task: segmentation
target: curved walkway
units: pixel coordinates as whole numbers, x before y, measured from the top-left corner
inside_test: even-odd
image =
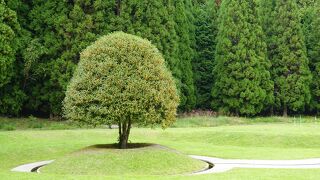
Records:
[[[252,160],[230,159],[223,159],[204,156],[202,156],[190,155],[190,157],[210,163],[214,165],[214,167],[210,169],[203,171],[194,173],[195,175],[198,174],[203,174],[216,173],[225,172],[230,170],[234,168],[271,168],[282,169],[280,168],[289,169],[309,169],[320,168],[320,158],[311,159],[293,160]]]
[[[190,157],[207,162],[209,164],[213,165],[213,167],[199,172],[191,173],[194,175],[202,174],[219,173],[228,171],[234,168],[273,168],[282,169],[280,168],[289,169],[309,169],[320,168],[320,158],[311,159],[295,160],[252,160],[230,159],[223,159],[204,156],[190,155]],[[55,160],[47,160],[49,161],[44,161],[27,164],[22,165],[14,168],[10,171],[23,172],[39,172],[39,168],[51,163]]]
[[[44,166],[53,162],[55,160],[49,160],[47,161],[43,161],[37,162],[26,164],[16,167],[12,169],[11,170],[11,171],[20,172],[39,172],[38,169],[43,166]]]

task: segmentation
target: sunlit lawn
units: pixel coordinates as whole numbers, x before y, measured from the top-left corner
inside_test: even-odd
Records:
[[[204,155],[223,158],[258,159],[299,159],[320,157],[320,126],[317,122],[297,123],[289,120],[285,122],[264,123],[260,122],[251,124],[245,123],[229,125],[219,125],[215,127],[197,127],[161,129],[133,128],[130,140],[134,143],[154,143],[163,145],[177,150],[185,154]],[[120,176],[90,175],[64,175],[44,173],[39,174],[10,172],[10,169],[21,164],[44,160],[57,159],[64,157],[70,153],[88,146],[99,144],[108,144],[116,142],[117,138],[117,130],[105,129],[83,129],[61,130],[39,130],[31,129],[29,130],[5,131],[0,131],[0,179],[107,179],[113,178],[124,179]],[[299,169],[235,169],[225,173],[196,176],[183,176],[179,175],[175,176],[148,176],[134,175],[126,176],[126,178],[149,179],[153,178],[158,179],[166,178],[181,179],[189,178],[196,179],[308,179],[320,179],[320,169],[303,170]],[[175,127],[186,127],[185,123],[192,124],[194,119],[180,119]],[[218,118],[207,118],[207,121],[222,121]]]

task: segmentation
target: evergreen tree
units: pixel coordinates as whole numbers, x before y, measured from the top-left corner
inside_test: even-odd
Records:
[[[94,41],[101,34],[105,34],[111,31],[109,24],[109,20],[111,15],[115,16],[114,11],[114,3],[100,0],[92,2],[81,0],[73,2],[67,1],[47,0],[49,1],[34,1],[32,5],[32,9],[29,14],[31,22],[29,28],[33,30],[33,39],[27,48],[29,51],[25,53],[26,60],[28,65],[32,65],[32,69],[27,70],[28,74],[26,89],[29,99],[26,105],[30,111],[39,111],[42,113],[56,116],[61,114],[61,107],[67,85],[73,73],[74,68],[79,59],[79,52]]]
[[[16,49],[14,46],[15,41],[16,37],[16,31],[17,31],[19,27],[17,19],[16,14],[13,10],[9,9],[4,1],[5,0],[1,0],[0,3],[0,33],[1,31],[0,38],[0,71],[0,88],[10,82],[10,80],[14,74],[14,72],[13,67],[14,69],[15,55]]]
[[[177,40],[178,38],[176,34],[174,24],[174,20],[170,14],[175,11],[172,3],[170,0],[164,1],[142,1],[122,0],[121,3],[121,8],[119,17],[117,18],[118,26],[116,30],[120,30],[128,33],[137,35],[147,39],[157,46],[157,47],[164,55],[168,67],[172,72],[177,81],[179,81],[181,73],[179,72],[179,68],[177,60]]]
[[[194,107],[195,99],[191,62],[193,54],[193,41],[191,35],[194,35],[194,28],[192,32],[192,26],[191,1],[173,1],[169,0],[161,1],[153,1],[149,0],[145,1],[133,0],[121,0],[119,6],[118,15],[115,19],[116,23],[116,30],[119,30],[146,38],[156,45],[159,50],[163,53],[167,64],[172,73],[175,78],[180,94],[180,98],[181,100],[179,108],[181,110],[190,110]],[[186,13],[189,9],[190,13]]]
[[[313,110],[319,113],[320,107],[320,15],[319,17],[320,11],[320,4],[313,4],[315,5],[311,8],[310,8],[307,15],[308,19],[305,19],[305,25],[304,23],[306,39],[307,53],[310,63],[309,67],[312,73],[313,77],[311,85],[311,91],[312,97],[310,105],[311,105],[311,110]]]
[[[272,102],[272,96],[273,84],[270,78],[269,68],[270,64],[266,56],[266,45],[264,41],[264,35],[258,17],[258,4],[253,0],[246,1],[234,0],[226,0],[222,2],[219,19],[220,24],[217,38],[216,57],[216,63],[214,69],[214,84],[212,92],[213,98],[213,107],[227,113],[247,115],[253,116],[259,113],[268,105]]]
[[[57,72],[52,66],[66,49],[63,45],[65,41],[70,41],[71,37],[65,32],[65,28],[68,24],[67,19],[67,13],[71,7],[66,2],[53,0],[46,1],[33,1],[30,6],[32,7],[29,13],[28,12],[29,20],[28,29],[32,30],[32,39],[24,53],[25,65],[25,80],[24,84],[28,99],[25,105],[25,111],[40,114],[55,114],[51,111],[62,103],[55,103],[58,101],[54,101],[53,94],[56,94],[61,91],[57,82],[52,82],[51,73]],[[65,33],[66,37],[62,37]],[[63,66],[61,70],[65,69]]]
[[[178,50],[177,54],[179,59],[179,67],[181,71],[181,84],[178,86],[180,90],[180,109],[186,111],[192,110],[195,106],[196,102],[194,82],[193,78],[192,63],[193,58],[195,53],[193,49],[195,44],[194,33],[195,30],[194,25],[194,21],[191,10],[192,9],[192,5],[190,0],[183,1],[174,1],[175,11],[174,15],[176,26],[175,24],[175,29],[178,36]]]
[[[180,28],[175,17],[171,15],[176,13],[176,3],[170,0],[160,1],[132,1],[127,0],[106,2],[102,0],[91,2],[85,0],[81,0],[73,2],[66,1],[47,0],[49,1],[34,1],[32,5],[33,8],[29,14],[31,22],[29,27],[34,33],[34,37],[28,48],[30,50],[35,50],[26,52],[26,57],[30,57],[27,64],[33,64],[34,68],[26,71],[29,77],[26,84],[29,97],[26,107],[31,107],[30,111],[39,109],[46,114],[60,115],[61,109],[61,102],[64,97],[65,88],[71,76],[75,65],[78,61],[80,51],[100,36],[116,30],[119,30],[140,36],[151,40],[164,55],[168,66],[176,80],[180,88],[181,96],[185,97],[183,102],[180,107],[181,110],[189,110],[193,108],[195,99],[194,94],[191,62],[193,54],[192,41],[188,37],[195,33],[189,28],[192,22],[187,18],[192,18],[185,12],[186,5],[181,1],[182,6],[180,13],[184,28]]]
[[[7,6],[6,2],[4,0],[0,0],[0,114],[5,115],[16,115],[20,112],[24,98],[24,94],[20,88],[19,83],[19,75],[20,65],[16,55],[19,50],[21,44],[19,38],[21,31],[20,26],[18,22],[16,12]]]
[[[306,54],[306,49],[300,21],[300,16],[296,2],[291,0],[281,0],[277,1],[272,1],[271,6],[272,12],[264,15],[269,17],[272,19],[265,18],[264,24],[265,31],[267,35],[268,53],[269,58],[272,64],[272,78],[275,84],[274,92],[275,100],[275,106],[280,110],[282,110],[284,116],[287,116],[288,110],[296,111],[302,109],[310,102],[310,93],[309,86],[311,78],[308,66],[308,60]]]
[[[194,80],[196,89],[197,101],[197,108],[204,109],[209,109],[212,100],[211,91],[213,82],[212,73],[214,61],[215,47],[215,40],[217,33],[217,20],[218,8],[215,2],[211,2],[205,3],[200,3],[200,5],[196,6],[195,12],[195,16],[196,36],[196,48],[195,46],[196,55],[193,61]]]
[[[302,17],[307,13],[309,9],[314,7],[315,3],[319,0],[296,0],[299,10],[298,10],[301,17]]]

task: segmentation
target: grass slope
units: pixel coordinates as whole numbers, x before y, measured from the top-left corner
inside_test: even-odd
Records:
[[[207,164],[201,161],[193,159],[181,153],[165,147],[157,145],[146,145],[148,146],[123,150],[115,148],[117,147],[110,145],[104,146],[92,146],[69,154],[58,159],[50,165],[41,168],[41,173],[67,174],[84,175],[158,175],[168,175],[189,174],[196,171],[204,169],[207,165]]]
[[[154,143],[159,144],[176,149],[185,154],[205,155],[224,158],[259,159],[296,159],[320,157],[320,127],[318,123],[278,123],[272,124],[264,123],[266,124],[221,126],[215,127],[181,128],[171,128],[164,131],[160,129],[155,129],[133,128],[130,142],[149,143]],[[117,139],[117,130],[101,129],[91,129],[89,130],[42,130],[4,131],[0,131],[0,179],[112,179],[123,179],[123,176],[87,175],[70,175],[48,174],[44,173],[40,174],[18,173],[10,172],[10,169],[18,165],[42,160],[59,159],[79,149],[96,144],[114,143]],[[235,169],[229,172],[217,174],[194,176],[149,176],[129,175],[124,179],[237,179],[320,179],[320,169]]]

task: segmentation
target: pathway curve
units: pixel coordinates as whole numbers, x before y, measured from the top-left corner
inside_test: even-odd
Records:
[[[282,169],[280,168],[289,169],[309,169],[320,168],[320,158],[311,159],[295,160],[252,160],[230,159],[223,159],[204,156],[190,155],[190,157],[207,162],[211,166],[208,169],[201,171],[193,173],[193,175],[204,174],[216,173],[225,172],[230,170],[234,168],[273,168]],[[10,171],[23,172],[39,172],[38,169],[43,166],[51,163],[55,160],[49,160],[47,161],[43,161],[26,164],[14,168]]]
[[[55,160],[49,160],[47,161],[43,161],[37,162],[26,164],[16,167],[12,169],[11,170],[11,171],[20,172],[39,172],[38,169],[43,166],[44,166],[53,162]]]
[[[204,156],[202,156],[190,155],[190,157],[207,162],[214,165],[214,167],[210,169],[204,171],[193,173],[196,174],[203,174],[216,173],[225,172],[230,170],[234,168],[271,168],[282,169],[280,168],[289,169],[309,169],[320,168],[320,158],[311,159],[293,160],[252,160],[230,159],[223,159]]]

